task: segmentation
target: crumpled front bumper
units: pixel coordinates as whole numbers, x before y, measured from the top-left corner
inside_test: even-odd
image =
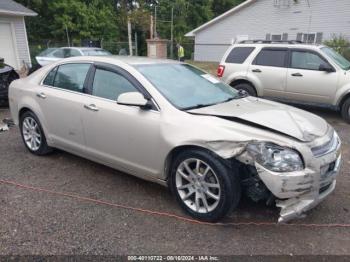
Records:
[[[313,161],[313,166],[307,167],[301,171],[286,173],[276,173],[270,171],[256,163],[256,167],[260,178],[275,197],[277,197],[276,206],[281,208],[279,223],[284,223],[296,218],[300,217],[307,211],[313,208],[326,198],[330,194],[334,191],[336,184],[336,178],[340,170],[341,163],[340,144],[337,150],[319,158],[315,158]]]

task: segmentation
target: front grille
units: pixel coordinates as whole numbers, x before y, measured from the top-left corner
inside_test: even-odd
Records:
[[[320,146],[314,147],[311,149],[314,156],[316,157],[320,157],[327,154],[332,152],[336,150],[339,144],[339,139],[336,133],[334,131],[333,133],[332,138],[324,144]]]

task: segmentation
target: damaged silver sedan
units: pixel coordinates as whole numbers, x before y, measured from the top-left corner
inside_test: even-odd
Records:
[[[222,218],[238,205],[241,195],[245,194],[253,200],[274,203],[281,208],[279,222],[286,222],[301,215],[318,204],[334,190],[341,162],[340,140],[335,130],[320,117],[295,108],[266,100],[247,96],[224,84],[208,74],[190,65],[167,60],[155,60],[143,58],[113,57],[79,57],[64,60],[40,69],[28,77],[13,82],[10,89],[9,98],[12,117],[19,126],[24,144],[32,154],[44,155],[58,148],[153,182],[168,186],[183,209],[196,219],[213,222]]]

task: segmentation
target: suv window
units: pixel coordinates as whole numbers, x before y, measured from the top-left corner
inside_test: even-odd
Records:
[[[88,72],[91,65],[87,64],[65,64],[59,66],[54,80],[53,86],[73,91],[79,92],[83,92],[84,83]]]
[[[232,63],[241,64],[245,62],[245,61],[255,48],[256,47],[235,47],[230,53],[227,58],[226,61],[226,63]]]
[[[258,65],[264,66],[281,67],[286,67],[286,63],[287,55],[288,54],[287,50],[277,49],[262,49],[255,59],[253,63],[253,64]]]
[[[109,71],[101,69],[96,69],[93,85],[92,95],[112,100],[116,101],[120,94],[128,92],[139,92],[126,78],[119,74]]]
[[[299,69],[314,70],[319,70],[320,65],[323,64],[327,64],[329,63],[315,53],[306,51],[292,51],[291,60],[291,68]]]

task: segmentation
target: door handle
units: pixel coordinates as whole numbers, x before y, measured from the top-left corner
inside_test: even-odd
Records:
[[[95,111],[96,112],[100,110],[95,106],[97,105],[91,104],[89,105],[84,105],[84,108],[90,110],[91,111]]]
[[[263,72],[259,69],[253,69],[252,72],[256,73],[260,73]]]
[[[293,74],[291,75],[293,76],[298,77],[302,77],[304,76],[300,73],[295,73]]]
[[[42,99],[44,99],[48,96],[44,95],[46,94],[42,92],[41,93],[37,93],[36,96]]]

